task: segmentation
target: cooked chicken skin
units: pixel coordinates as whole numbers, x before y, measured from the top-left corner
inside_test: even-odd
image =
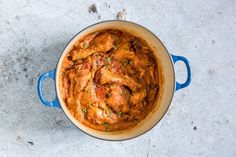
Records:
[[[112,73],[112,72],[105,67],[101,69],[97,72],[95,79],[95,80],[101,84],[114,83],[122,84],[123,85],[128,87],[132,90],[135,90],[135,88],[139,88],[141,87],[141,83],[140,85],[136,80],[135,82],[135,79],[127,75],[120,75]]]
[[[96,52],[103,52],[103,53],[109,50],[113,47],[113,41],[112,34],[106,32],[104,33],[100,33],[96,36],[95,36],[93,40],[89,42],[88,40],[86,43],[83,43],[83,47],[80,47],[71,51],[72,59],[73,61],[78,59],[82,59],[86,58]]]
[[[62,96],[67,106],[71,113],[77,120],[91,128],[102,131],[111,131],[111,132],[123,130],[131,128],[135,126],[148,115],[153,108],[157,98],[159,83],[157,60],[154,56],[152,51],[144,40],[138,38],[126,32],[115,30],[104,30],[99,32],[95,32],[88,35],[79,40],[69,52],[63,61],[61,73],[61,86],[60,88]]]

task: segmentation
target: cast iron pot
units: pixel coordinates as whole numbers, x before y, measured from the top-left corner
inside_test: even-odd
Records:
[[[43,104],[47,106],[61,108],[65,112],[66,116],[70,119],[73,124],[84,132],[92,136],[100,139],[109,140],[124,140],[133,138],[138,136],[146,132],[155,126],[162,118],[165,114],[169,107],[173,97],[175,91],[179,90],[186,87],[190,84],[191,80],[191,72],[188,60],[182,56],[178,56],[169,54],[167,50],[161,41],[150,31],[146,28],[135,23],[127,21],[121,21],[114,20],[110,21],[106,21],[94,24],[88,27],[81,31],[72,38],[65,48],[60,57],[57,64],[56,68],[48,72],[41,74],[38,79],[37,90],[39,99]],[[66,104],[62,98],[59,87],[59,77],[63,59],[66,54],[79,39],[84,36],[90,33],[97,31],[103,30],[105,29],[116,29],[126,31],[132,34],[145,40],[153,50],[155,54],[158,59],[158,62],[161,66],[162,80],[161,88],[159,89],[160,95],[152,112],[141,122],[135,127],[131,129],[123,131],[115,132],[106,132],[98,131],[88,127],[76,120],[74,116],[72,116],[66,105]],[[47,101],[43,96],[42,91],[42,82],[47,78],[52,78],[55,83],[56,92],[56,96],[55,100],[51,101]],[[177,61],[181,61],[185,64],[187,71],[187,77],[185,82],[181,84],[175,81],[175,74],[174,65]]]

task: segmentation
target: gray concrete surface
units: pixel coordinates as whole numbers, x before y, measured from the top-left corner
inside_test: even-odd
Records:
[[[97,1],[87,0],[73,0],[69,1],[65,0],[54,1],[50,0],[0,0],[0,156],[20,157],[43,156],[76,156],[93,157],[97,156],[112,157],[124,156],[147,157],[166,156],[175,157],[236,157],[236,40],[236,0],[200,0],[196,1],[186,0],[143,0],[137,1],[131,0],[123,1],[101,0]],[[61,52],[72,36],[85,27],[96,22],[116,18],[117,13],[125,9],[125,13],[117,16],[140,24],[151,30],[164,42],[170,53],[186,56],[191,63],[193,76],[192,84],[186,89],[176,92],[170,108],[167,114],[157,126],[143,136],[131,140],[120,142],[112,142],[97,140],[83,133],[72,125],[61,110],[47,107],[40,104],[37,97],[35,87],[37,75],[54,68]],[[183,64],[176,64],[177,79],[183,81],[185,77],[185,70]],[[45,92],[51,100],[54,94],[52,81],[48,80],[45,84]],[[89,6],[94,3],[97,7],[97,13],[89,12]]]

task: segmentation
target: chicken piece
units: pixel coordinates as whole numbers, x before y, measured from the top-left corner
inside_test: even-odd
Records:
[[[115,51],[113,52],[112,56],[115,60],[122,61],[124,59],[133,59],[134,55],[134,52],[130,51],[129,48],[129,44],[127,43],[121,46]]]
[[[88,59],[86,60],[81,64],[77,66],[75,70],[76,72],[74,78],[76,82],[75,87],[74,93],[75,92],[76,92],[80,91],[84,89],[88,82],[92,77],[91,68],[92,66],[91,59]]]
[[[69,73],[68,74],[70,83],[69,90],[69,94],[68,92],[69,97],[73,97],[73,94],[75,82],[74,78],[75,74],[75,70],[73,69],[69,70]]]
[[[122,67],[122,71],[126,74],[130,76],[134,76],[138,77],[139,72],[140,71],[132,67],[132,65],[123,65]]]
[[[68,74],[70,82],[68,94],[68,98],[67,96],[66,100],[68,108],[73,110],[77,108],[74,106],[74,92],[73,94],[75,83],[74,77],[75,75],[75,70],[73,69],[71,69]]]
[[[106,56],[102,53],[97,53],[93,54],[92,58],[91,56],[93,65],[93,70],[96,70],[106,64],[105,57]]]
[[[124,75],[122,78],[122,84],[128,87],[133,91],[137,90],[136,89],[141,87],[141,83],[140,85],[134,78],[127,75]]]
[[[105,52],[111,49],[112,47],[113,49],[113,45],[114,39],[112,38],[112,34],[111,34],[107,32],[103,33],[101,33],[97,35],[91,43],[91,48],[96,51],[100,51]]]
[[[133,65],[136,69],[140,69],[146,67],[151,63],[147,55],[146,54],[138,53],[137,53],[133,59]]]
[[[145,80],[147,85],[148,85],[152,88],[156,87],[158,83],[158,80],[156,79],[155,78],[157,74],[156,75],[155,67],[153,66],[149,66],[151,67],[146,68],[144,78]]]
[[[103,85],[96,85],[96,94],[97,98],[101,100],[105,100],[108,95],[110,94],[107,88]]]
[[[150,89],[149,88],[148,92],[146,100],[148,102],[153,102],[154,101],[156,96],[157,90],[158,87],[154,87],[156,88]]]
[[[99,108],[95,107],[90,108],[87,112],[87,117],[89,121],[94,123],[101,124],[102,124],[104,120],[103,115],[103,110]]]
[[[97,72],[95,77],[96,81],[102,84],[113,83],[119,83],[128,87],[132,90],[136,90],[134,89],[139,88],[142,86],[140,84],[135,81],[135,79],[127,75],[118,75],[113,73],[104,67],[102,68]]]
[[[118,114],[118,112],[127,113],[129,110],[129,102],[130,96],[129,91],[122,86],[118,85],[112,85],[111,88],[111,93],[109,97],[106,102],[108,103],[106,104],[113,108],[113,110],[117,112]]]
[[[86,46],[86,47],[74,49],[71,52],[72,59],[73,61],[78,59],[82,59],[86,58],[96,52],[105,52],[109,50],[113,47],[113,43],[114,39],[113,39],[111,34],[109,33],[100,33],[102,34],[98,34],[90,43],[91,44]]]
[[[88,120],[94,123],[101,124],[107,123],[109,124],[113,124],[117,122],[118,120],[118,116],[106,107],[104,110],[104,108],[94,107],[93,106],[89,108],[87,112],[87,116]],[[104,102],[102,103],[104,104],[103,106],[105,105],[106,106]]]
[[[83,90],[86,86],[88,82],[91,78],[91,72],[88,70],[83,70],[83,72],[78,74],[76,78],[75,77],[76,83],[76,88],[77,86],[76,90],[79,91]]]
[[[72,68],[74,64],[72,60],[70,59],[72,59],[70,55],[68,55],[64,58],[62,66],[62,69],[66,69],[64,70]]]
[[[140,104],[144,98],[145,98],[147,94],[145,88],[143,88],[136,90],[132,95],[130,100],[131,104],[134,104],[132,105],[136,104]]]
[[[114,59],[115,58],[111,58],[112,62],[111,60],[109,67],[108,65],[110,71],[114,74],[121,75],[123,75],[124,74],[122,70],[122,64]]]
[[[98,35],[96,34],[100,34],[98,32],[94,32],[96,33],[93,33],[84,37],[84,39],[78,41],[75,45],[75,47],[80,48],[85,48],[89,46],[91,41]]]
[[[92,80],[90,81],[89,81],[85,89],[80,92],[78,96],[76,96],[76,99],[77,105],[87,106],[96,102],[97,99],[95,90],[95,86]]]
[[[83,59],[86,58],[96,52],[96,50],[92,49],[83,49],[79,48],[81,49],[75,49],[71,51],[72,60],[74,61],[79,59]]]
[[[69,81],[68,71],[67,71],[63,73],[60,79],[61,79],[60,84],[62,85],[59,85],[63,88],[61,90],[62,98],[65,99],[68,97],[68,93],[70,85],[70,79]]]
[[[104,67],[102,68],[101,69],[97,71],[95,78],[95,80],[101,84],[114,83],[120,83],[122,82],[122,78],[118,75],[116,75]]]
[[[119,48],[113,52],[111,56],[112,56],[113,60],[118,61],[120,64],[123,72],[124,72],[130,76],[134,75],[136,72],[136,71],[133,67],[132,63],[135,56],[134,52],[130,51],[130,44],[128,43],[124,43],[123,45],[119,46]]]
[[[88,82],[91,78],[91,72],[87,69],[83,69],[83,70],[76,74],[75,81],[76,79],[75,92],[77,91],[80,91],[84,89],[86,86]]]
[[[116,48],[120,49],[118,48],[120,48],[128,50],[130,49],[131,44],[130,44],[133,39],[134,38],[130,35],[123,33],[118,37],[118,40],[117,38],[115,42],[116,44]]]
[[[104,65],[106,64],[105,58],[105,54],[101,53],[96,53],[91,56],[92,67],[91,74],[92,72],[92,77],[94,78],[96,71]]]

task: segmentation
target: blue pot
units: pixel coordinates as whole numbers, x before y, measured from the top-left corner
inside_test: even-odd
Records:
[[[37,90],[39,99],[43,104],[47,106],[60,108],[64,111],[66,115],[72,122],[76,126],[86,133],[94,137],[106,140],[124,140],[136,137],[146,132],[156,125],[162,118],[165,114],[168,109],[173,98],[174,92],[189,86],[191,79],[191,72],[189,63],[187,59],[182,56],[170,55],[165,47],[161,41],[150,31],[146,28],[132,22],[112,20],[113,21],[106,21],[95,24],[88,27],[83,30],[74,36],[68,44],[62,53],[57,65],[55,69],[44,73],[40,75],[38,79]],[[158,99],[156,103],[155,107],[151,113],[139,124],[135,127],[131,129],[123,131],[117,132],[103,132],[92,129],[84,125],[75,119],[75,117],[71,114],[62,98],[60,90],[60,78],[62,61],[65,56],[79,39],[84,36],[95,31],[99,31],[105,29],[117,29],[129,32],[130,33],[145,40],[154,51],[155,54],[158,59],[158,64],[162,80],[160,86]],[[46,78],[50,78],[54,80],[55,84],[56,92],[56,97],[53,101],[49,101],[44,98],[42,91],[42,83]],[[179,61],[184,63],[186,67],[187,71],[187,77],[184,83],[177,83],[175,79],[175,75],[174,64]]]

